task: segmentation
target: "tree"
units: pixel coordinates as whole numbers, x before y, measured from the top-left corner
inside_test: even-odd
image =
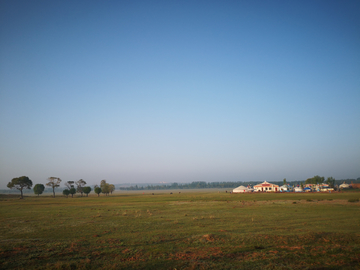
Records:
[[[55,197],[55,188],[59,187],[60,186],[60,182],[63,181],[59,178],[55,177],[49,177],[48,180],[49,182],[45,184],[48,186],[52,187],[53,191],[53,197]]]
[[[283,181],[283,185],[286,185],[287,183],[286,178],[284,178]]]
[[[69,191],[73,199],[73,195],[76,193],[76,189],[73,187],[69,189]]]
[[[38,196],[43,193],[43,192],[45,188],[46,187],[42,184],[36,184],[33,189],[35,194],[39,195]]]
[[[83,191],[87,196],[88,198],[88,195],[91,191],[92,190],[91,187],[87,186],[85,187],[83,187]]]
[[[319,177],[321,176],[317,175],[312,178],[308,178],[305,182],[305,184],[313,184],[315,185],[320,184],[324,182],[324,177]]]
[[[326,181],[326,182],[330,187],[334,188],[335,182],[335,178],[331,177],[328,177]]]
[[[111,193],[115,190],[115,186],[113,184],[109,184],[109,190],[111,194],[113,194]]]
[[[65,189],[64,191],[63,189],[63,196],[64,194],[67,198],[70,193],[69,189]]]
[[[97,195],[98,193],[98,198],[99,196],[99,195],[102,191],[102,189],[100,187],[96,186],[95,185],[94,191]]]
[[[108,195],[110,192],[110,186],[107,182],[106,184],[106,180],[101,180],[100,187],[102,191],[100,191],[106,195]]]
[[[74,181],[67,181],[65,184],[65,185],[69,191],[71,188],[74,188]]]
[[[24,188],[28,189],[32,189],[31,188],[33,184],[29,177],[25,176],[20,176],[22,177],[14,178],[6,186],[11,189],[16,189],[20,190],[21,194],[21,197],[19,198],[23,199],[23,190]]]
[[[75,182],[75,183],[77,187],[77,192],[82,194],[81,195],[82,197],[84,192],[83,189],[86,184],[86,182],[82,179],[79,180]]]

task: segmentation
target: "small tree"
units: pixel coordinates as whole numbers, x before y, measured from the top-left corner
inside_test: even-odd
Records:
[[[286,185],[287,183],[286,178],[284,178],[283,181],[283,185]]]
[[[48,180],[49,182],[45,184],[48,186],[52,187],[53,191],[53,197],[55,197],[55,188],[60,186],[60,182],[63,181],[59,178],[55,177],[49,177]]]
[[[83,187],[83,191],[87,196],[88,198],[88,195],[91,191],[92,190],[91,187],[87,186],[85,187]]]
[[[83,189],[86,184],[86,182],[82,179],[79,180],[75,182],[75,183],[77,187],[77,192],[82,194],[81,195],[82,197],[84,192]]]
[[[19,198],[23,199],[23,190],[24,188],[28,189],[32,189],[31,188],[33,184],[29,177],[25,176],[20,176],[22,177],[14,178],[6,186],[11,189],[16,189],[20,190],[21,194],[21,197]]]
[[[69,189],[69,191],[73,199],[73,195],[76,193],[76,189],[73,187]]]
[[[42,184],[36,184],[33,189],[35,194],[39,195],[38,196],[43,193],[43,192],[45,188],[46,187]]]
[[[115,191],[115,186],[113,184],[109,184],[109,190],[112,195],[112,192]]]
[[[70,191],[67,189],[66,189],[64,190],[63,191],[63,195],[65,195],[68,199],[68,195],[70,194]]]
[[[100,193],[103,191],[102,190],[100,187],[96,186],[94,189],[94,191],[97,195],[98,193],[98,198]]]

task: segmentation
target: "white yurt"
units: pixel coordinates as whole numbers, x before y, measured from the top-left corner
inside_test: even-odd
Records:
[[[348,188],[351,186],[349,184],[345,183],[345,180],[344,183],[339,186],[341,188]]]
[[[244,186],[240,186],[238,187],[234,189],[233,188],[233,193],[241,193],[248,192],[252,192],[252,189],[250,189]]]

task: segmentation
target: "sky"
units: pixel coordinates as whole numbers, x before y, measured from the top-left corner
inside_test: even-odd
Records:
[[[7,183],[13,178],[26,175],[35,183],[46,184],[48,176],[60,177],[65,182],[83,179],[89,184],[99,184],[102,178],[113,184],[130,183],[244,181],[261,181],[304,180],[315,175],[343,179],[360,177],[360,1],[229,1],[38,1],[1,0],[0,5],[0,188],[6,188]]]

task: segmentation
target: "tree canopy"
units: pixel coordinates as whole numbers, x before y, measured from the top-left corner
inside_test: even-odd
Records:
[[[33,189],[35,194],[39,195],[38,196],[43,193],[44,189],[45,191],[45,186],[42,184],[36,184]]]
[[[106,180],[101,180],[100,187],[102,191],[100,191],[106,195],[108,195],[110,192],[110,184],[107,183]]]
[[[24,188],[28,189],[32,189],[31,188],[33,184],[29,177],[25,176],[20,176],[22,177],[14,178],[6,186],[11,189],[16,189],[20,190],[21,194],[21,200],[23,197],[23,190]]]
[[[83,187],[83,191],[88,197],[88,195],[91,191],[92,190],[91,187],[87,186],[85,187]]]
[[[53,195],[55,198],[55,188],[60,186],[60,182],[62,181],[60,178],[56,177],[49,177],[48,179],[48,183],[46,183],[46,185],[52,187],[53,191]]]
[[[75,183],[77,187],[76,191],[81,194],[82,197],[84,192],[84,190],[83,189],[86,184],[86,183],[87,182],[82,179],[79,180],[75,182]]]
[[[98,193],[98,198],[100,193],[103,191],[102,190],[100,187],[96,186],[94,189],[94,191],[97,195]]]
[[[305,184],[315,184],[313,185],[321,184],[323,183],[325,178],[323,177],[321,177],[318,175],[315,176],[311,178],[308,178],[305,182]]]
[[[66,190],[63,190],[63,196],[64,194],[67,198],[68,196],[70,193],[70,191],[68,189],[64,189]]]

